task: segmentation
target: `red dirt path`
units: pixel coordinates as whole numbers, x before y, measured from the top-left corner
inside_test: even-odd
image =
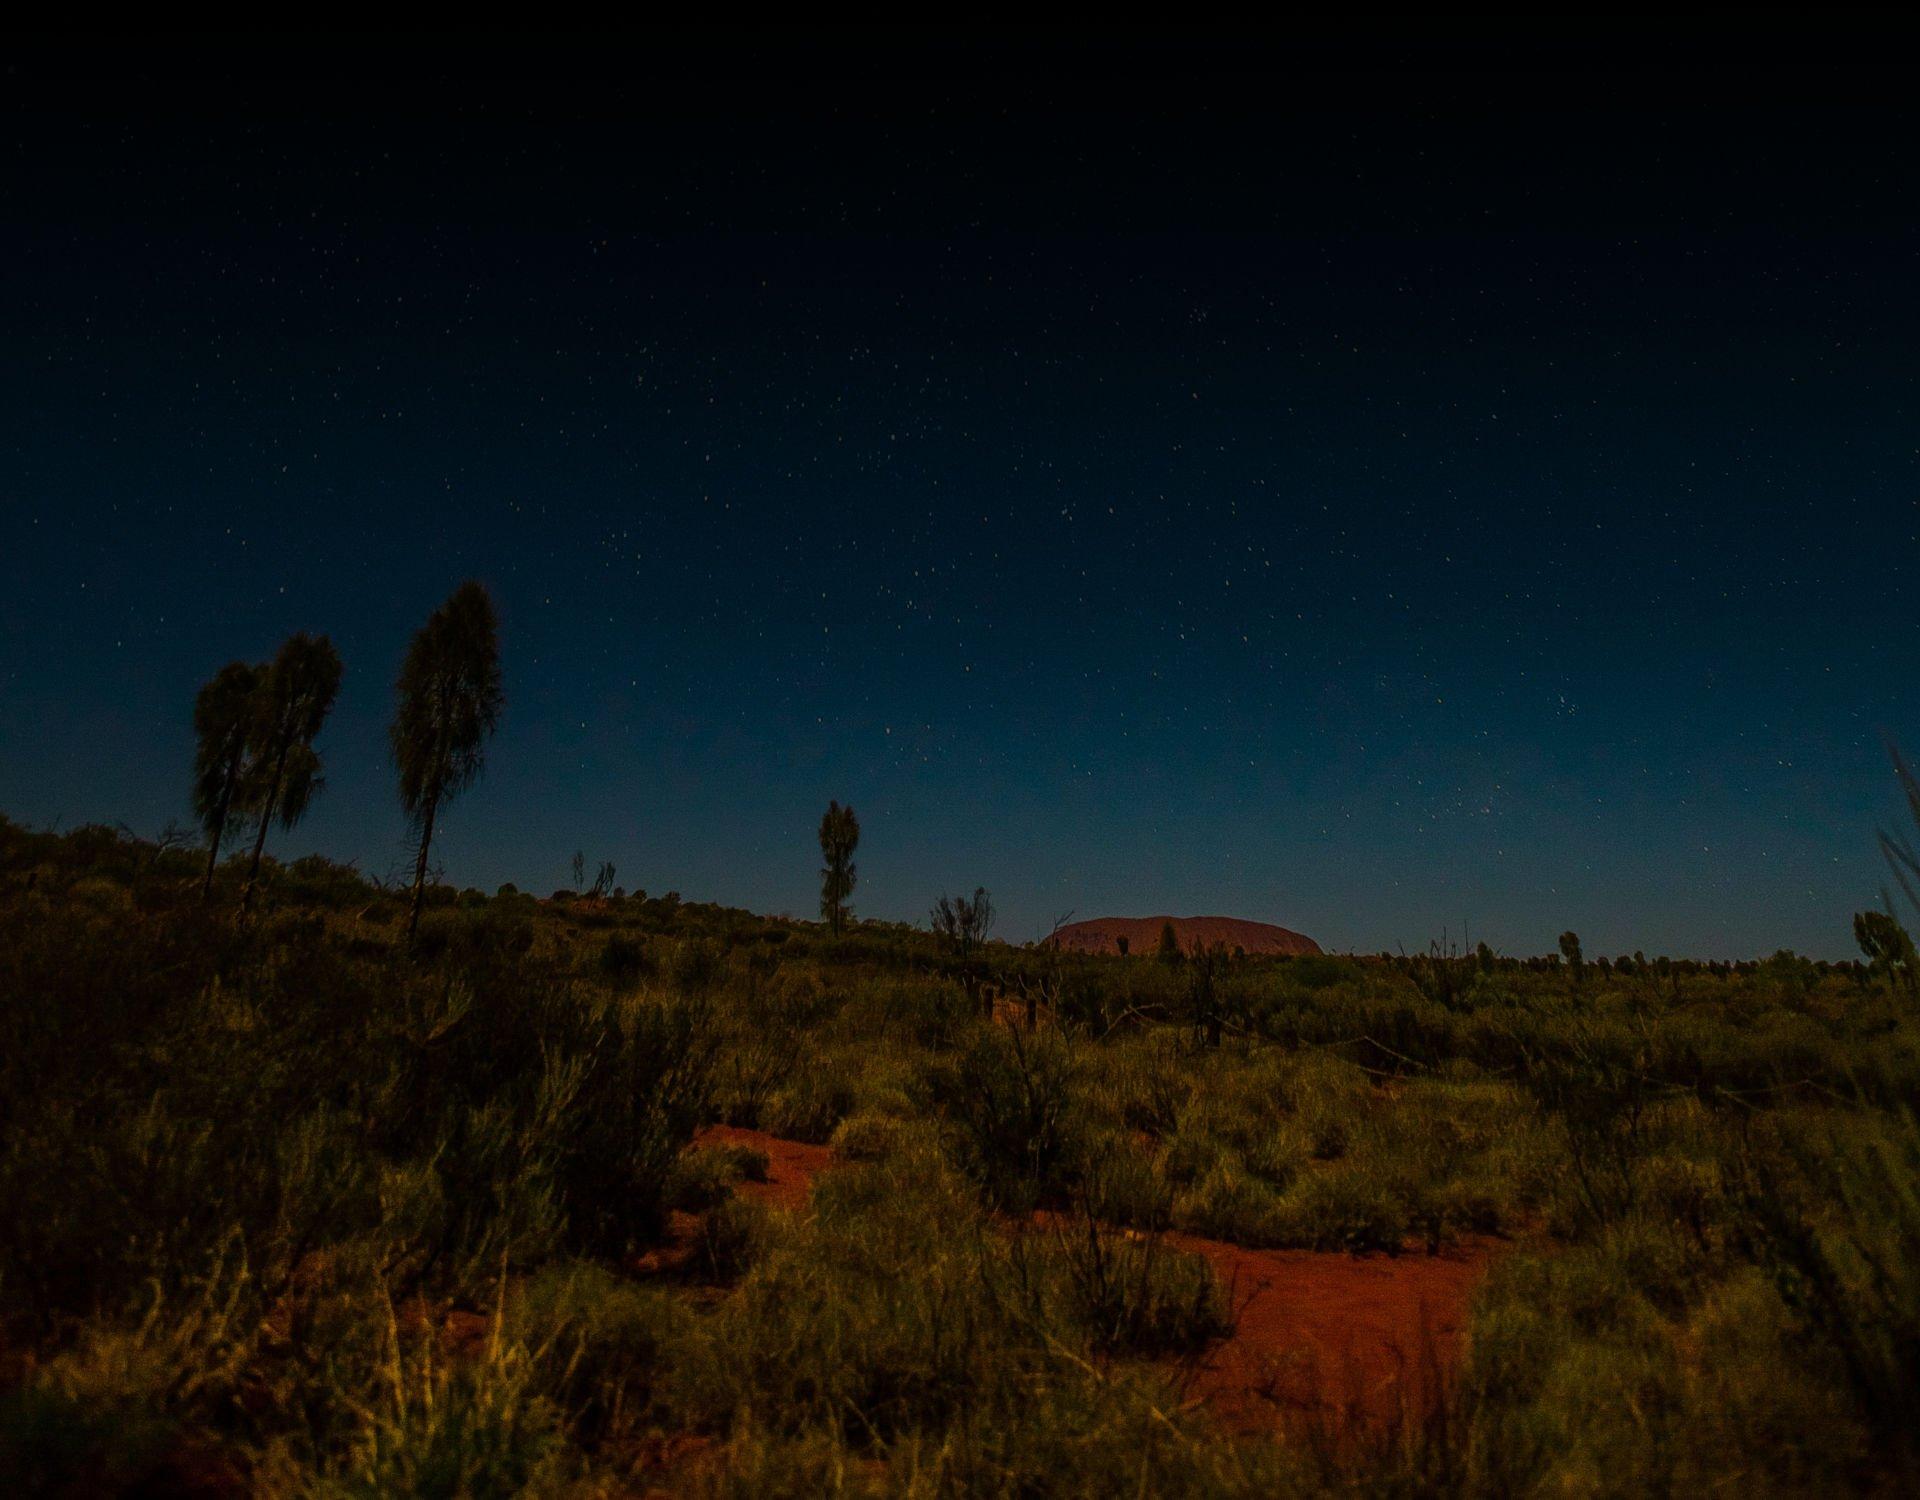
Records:
[[[1490,1260],[1494,1242],[1476,1241],[1431,1257],[1419,1251],[1393,1256],[1252,1249],[1172,1231],[1163,1242],[1201,1256],[1212,1265],[1239,1316],[1235,1332],[1199,1361],[1193,1388],[1231,1428],[1245,1432],[1268,1431],[1291,1420],[1378,1425],[1430,1410],[1457,1362],[1471,1298]],[[765,1152],[769,1161],[768,1182],[739,1184],[745,1194],[787,1209],[803,1207],[813,1177],[833,1163],[832,1150],[735,1127],[715,1127],[700,1133],[701,1144],[738,1144]]]

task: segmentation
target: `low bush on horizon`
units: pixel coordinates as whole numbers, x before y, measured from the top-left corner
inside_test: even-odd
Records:
[[[1777,958],[1753,965],[1505,962],[1489,955],[1239,960],[1195,987],[1177,963],[986,946],[964,973],[928,933],[856,923],[843,934],[671,898],[539,899],[427,888],[417,943],[405,943],[408,899],[330,861],[266,862],[250,919],[198,900],[204,857],[97,828],[56,836],[0,824],[0,1492],[133,1495],[215,1473],[256,1494],[608,1494],[653,1485],[704,1493],[1309,1495],[1336,1488],[1415,1494],[1897,1491],[1920,1479],[1920,1017],[1902,971]],[[1173,1244],[1184,1233],[1259,1247],[1413,1256],[1504,1240],[1475,1307],[1462,1365],[1443,1406],[1390,1430],[1229,1435],[1191,1394],[1191,1364],[1233,1326],[1233,1291]],[[839,1162],[798,1214],[739,1197],[769,1166],[751,1147],[693,1145],[699,1127],[723,1122],[832,1147]],[[987,1019],[979,995],[1020,991],[1048,996],[1036,1028]],[[675,1233],[689,1248],[674,1271],[655,1252]]]

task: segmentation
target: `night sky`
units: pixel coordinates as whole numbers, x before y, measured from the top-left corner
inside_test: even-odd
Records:
[[[554,889],[577,847],[631,888],[813,916],[819,813],[833,796],[861,815],[859,914],[919,921],[940,891],[990,887],[1007,938],[1032,938],[1058,914],[1226,913],[1285,923],[1336,949],[1419,949],[1443,930],[1531,954],[1575,927],[1590,953],[1850,954],[1849,920],[1885,883],[1873,831],[1901,814],[1881,735],[1918,749],[1920,244],[1912,51],[1872,32],[1589,26],[1519,32],[1431,23],[1273,37],[674,34],[613,40],[13,42],[0,82],[0,811],[32,825],[186,820],[194,689],[227,659],[264,657],[293,629],[330,632],[347,666],[314,812],[268,848],[398,868],[405,834],[383,736],[406,637],[463,577],[485,581],[501,609],[508,707],[482,782],[450,810],[435,850],[455,884]]]

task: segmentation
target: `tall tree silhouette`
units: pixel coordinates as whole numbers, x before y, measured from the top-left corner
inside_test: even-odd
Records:
[[[258,829],[241,904],[242,913],[249,908],[255,889],[268,829],[276,818],[286,830],[295,827],[322,786],[320,760],[311,746],[334,702],[342,674],[341,660],[328,638],[300,632],[288,638],[261,674],[254,699],[243,784],[246,814],[257,820]]]
[[[389,731],[393,760],[399,774],[401,802],[417,834],[417,855],[408,932],[410,943],[417,932],[430,846],[437,816],[444,804],[477,779],[483,767],[485,741],[494,733],[504,706],[495,607],[483,586],[469,579],[432,614],[412,639],[396,685],[397,709]]]
[[[193,787],[193,811],[209,842],[202,900],[209,900],[222,837],[241,813],[242,778],[247,762],[247,746],[257,694],[266,669],[238,661],[227,664],[200,688],[193,707],[196,742]]]
[[[825,863],[822,873],[821,914],[828,922],[833,935],[838,936],[843,932],[849,899],[857,881],[857,870],[852,858],[860,837],[858,821],[851,806],[843,808],[835,801],[831,801],[819,828],[819,841]]]

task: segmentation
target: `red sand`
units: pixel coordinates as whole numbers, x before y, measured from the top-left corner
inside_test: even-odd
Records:
[[[1242,950],[1248,954],[1317,954],[1322,951],[1316,941],[1292,930],[1262,922],[1219,916],[1177,917],[1155,916],[1137,918],[1109,917],[1066,924],[1053,935],[1052,941],[1073,952],[1118,953],[1118,939],[1125,936],[1130,956],[1151,957],[1157,952],[1163,928],[1170,922],[1183,951],[1190,952],[1202,944]]]
[[[1239,1315],[1235,1334],[1207,1354],[1196,1373],[1196,1389],[1228,1424],[1243,1430],[1267,1429],[1289,1417],[1382,1424],[1425,1414],[1441,1394],[1458,1357],[1470,1301],[1490,1259],[1490,1245],[1476,1242],[1432,1256],[1421,1253],[1357,1256],[1296,1250],[1254,1250],[1174,1232],[1164,1238],[1170,1246],[1200,1254],[1211,1263]]]
[[[1431,1410],[1456,1362],[1471,1299],[1490,1258],[1493,1242],[1475,1242],[1431,1256],[1418,1252],[1361,1256],[1294,1250],[1258,1250],[1171,1231],[1163,1239],[1168,1246],[1200,1255],[1211,1263],[1237,1314],[1236,1332],[1201,1358],[1194,1373],[1194,1389],[1229,1426],[1244,1432],[1267,1431],[1292,1419],[1328,1423],[1336,1430],[1351,1423],[1386,1424]],[[812,1178],[834,1161],[830,1149],[734,1127],[715,1127],[700,1133],[701,1144],[736,1143],[764,1151],[770,1160],[767,1183],[741,1183],[742,1192],[785,1208],[803,1207]]]
[[[761,1151],[768,1157],[767,1179],[763,1182],[741,1181],[736,1188],[743,1195],[787,1210],[804,1206],[813,1177],[832,1164],[833,1158],[830,1148],[786,1139],[747,1128],[720,1125],[701,1130],[696,1137],[696,1145],[738,1145]]]

